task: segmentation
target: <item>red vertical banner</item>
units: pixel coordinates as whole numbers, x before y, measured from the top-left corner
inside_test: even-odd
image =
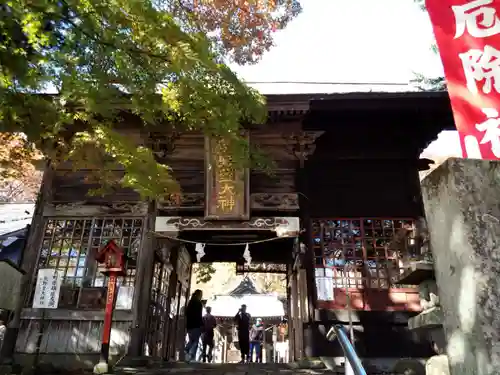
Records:
[[[482,159],[500,160],[500,0],[426,0],[427,9],[429,13],[444,69],[455,122],[459,133],[463,157]]]

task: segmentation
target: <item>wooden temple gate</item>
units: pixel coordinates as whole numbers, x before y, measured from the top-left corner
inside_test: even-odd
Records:
[[[122,125],[123,132],[152,148],[158,160],[171,166],[182,190],[182,194],[144,203],[132,190],[120,189],[105,197],[90,197],[87,193],[92,186],[85,182],[86,171],[73,172],[70,165],[59,165],[57,170],[47,169],[22,265],[28,275],[24,278],[25,308],[13,321],[20,327],[16,349],[17,353],[24,356],[33,354],[42,322],[45,326],[40,351],[48,360],[71,361],[98,358],[106,280],[93,258],[97,249],[110,238],[125,249],[129,258],[126,276],[121,279],[113,325],[111,353],[117,356],[128,354],[133,357],[147,355],[170,360],[181,359],[184,336],[184,310],[189,294],[191,263],[197,259],[194,243],[242,243],[238,248],[206,246],[203,262],[230,261],[241,263],[245,244],[264,239],[274,239],[250,246],[252,260],[256,262],[287,264],[289,335],[292,339],[291,359],[322,355],[336,355],[336,349],[324,339],[324,330],[333,323],[346,323],[344,292],[350,294],[355,309],[359,311],[357,324],[366,329],[360,340],[361,347],[373,341],[372,330],[380,339],[380,321],[389,332],[398,331],[398,343],[409,341],[403,323],[417,309],[415,287],[397,289],[390,283],[391,273],[397,272],[398,257],[387,245],[399,230],[422,215],[417,171],[427,167],[417,156],[444,126],[453,126],[447,94],[409,94],[303,95],[277,95],[268,97],[269,123],[248,127],[247,133],[251,143],[258,146],[275,161],[273,176],[254,170],[231,170],[224,160],[225,145],[196,133],[141,132],[132,120]],[[30,308],[37,268],[54,268],[65,272],[58,309],[49,311],[41,322],[41,312]],[[325,278],[333,281],[330,300],[321,289]],[[387,343],[385,355],[402,355],[393,344]],[[341,269],[346,262],[353,265],[346,276]],[[335,256],[339,249],[344,255],[344,263]],[[393,315],[395,309],[407,315]],[[414,344],[405,344],[410,353]]]
[[[235,234],[225,241],[236,241],[246,234],[256,238],[281,237],[286,238],[274,254],[267,252],[266,262],[290,263],[292,259],[293,239],[299,232],[299,206],[295,183],[296,157],[293,152],[297,142],[312,143],[320,133],[303,134],[296,114],[270,109],[270,125],[264,125],[249,129],[250,142],[257,144],[275,161],[277,167],[273,177],[258,171],[231,171],[226,164],[206,169],[206,164],[215,164],[223,151],[221,143],[211,146],[213,140],[196,133],[140,133],[132,123],[122,124],[123,132],[152,148],[159,160],[171,166],[182,190],[181,197],[166,197],[153,202],[143,202],[135,192],[128,189],[119,189],[104,197],[88,196],[88,190],[96,187],[86,182],[86,171],[73,171],[70,164],[58,165],[56,171],[49,166],[46,171],[22,268],[27,271],[24,287],[27,292],[22,314],[14,319],[20,326],[15,352],[22,357],[35,354],[39,333],[43,332],[40,348],[41,358],[66,362],[96,358],[99,352],[107,281],[94,259],[99,248],[112,238],[124,249],[128,258],[126,276],[120,279],[111,339],[111,354],[118,357],[127,354],[134,356],[147,355],[170,360],[182,358],[184,337],[184,310],[188,298],[191,267],[195,254],[190,243],[185,244],[181,239],[220,235]],[[38,268],[54,268],[64,273],[58,308],[42,314],[39,310],[30,308]],[[226,256],[217,251],[209,251],[207,260],[227,260]],[[230,255],[229,260],[241,261],[241,251],[239,256]],[[259,262],[259,249],[251,254]],[[205,199],[216,195],[218,200]],[[209,176],[215,170],[219,175]]]

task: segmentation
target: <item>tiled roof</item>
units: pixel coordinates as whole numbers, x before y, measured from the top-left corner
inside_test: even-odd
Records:
[[[31,224],[33,213],[35,208],[35,204],[27,204],[9,203],[4,204],[0,204],[0,236],[23,229],[26,225]]]
[[[242,279],[242,281],[233,290],[228,293],[229,295],[234,296],[253,294],[259,294],[259,293],[256,288],[254,282],[247,276]]]

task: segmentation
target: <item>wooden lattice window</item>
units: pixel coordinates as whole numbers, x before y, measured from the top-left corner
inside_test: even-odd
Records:
[[[414,231],[414,220],[361,218],[357,219],[347,219],[313,220],[313,233],[316,263],[316,267],[329,269],[327,273],[334,279],[334,288],[348,287],[363,288],[388,288],[393,287],[393,282],[400,273],[403,258],[406,258],[407,246],[404,233]]]
[[[96,296],[102,296],[102,291],[107,283],[107,277],[101,273],[104,268],[95,261],[95,256],[99,249],[112,239],[125,251],[128,257],[126,275],[118,280],[118,285],[133,286],[135,281],[136,265],[137,254],[140,246],[143,224],[143,220],[135,218],[89,218],[67,219],[51,218],[46,221],[45,230],[39,255],[37,268],[53,268],[63,272],[64,276],[61,293],[61,299],[65,299],[62,307],[76,305],[82,288],[94,289]],[[70,290],[71,297],[67,297]]]

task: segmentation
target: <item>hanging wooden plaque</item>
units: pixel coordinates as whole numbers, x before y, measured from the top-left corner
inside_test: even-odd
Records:
[[[249,172],[248,168],[236,169],[231,161],[228,147],[225,141],[218,138],[206,137],[205,141],[206,157],[205,155],[206,195],[205,220],[248,220],[250,215],[249,188]]]

